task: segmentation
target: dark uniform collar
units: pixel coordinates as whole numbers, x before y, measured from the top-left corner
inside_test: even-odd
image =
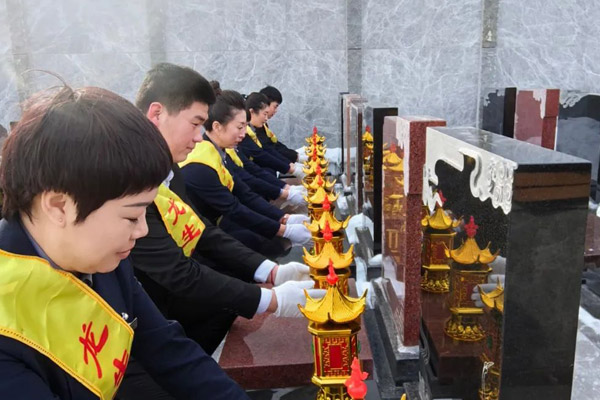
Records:
[[[227,156],[225,151],[214,143],[205,132],[203,135],[203,140],[206,140],[210,142],[217,150],[223,162],[226,163],[226,158]]]

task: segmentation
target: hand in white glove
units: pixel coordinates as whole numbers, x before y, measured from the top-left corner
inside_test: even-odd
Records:
[[[280,264],[277,270],[274,281],[274,285],[278,286],[288,281],[300,281],[311,280],[309,273],[311,271],[307,265],[297,262],[290,262],[286,264]]]
[[[326,291],[323,289],[311,289],[315,286],[313,281],[288,281],[280,286],[276,286],[272,290],[277,303],[277,308],[274,312],[275,317],[301,317],[302,315],[298,308],[298,304],[305,306],[306,302],[306,297],[304,291],[306,289],[311,298],[320,298],[324,296]]]
[[[304,186],[300,185],[293,185],[289,186],[289,192],[296,191],[300,192],[305,195],[308,193],[308,192],[306,188]]]
[[[299,153],[298,154],[298,162],[303,162],[308,161],[308,155],[305,154],[301,152]]]
[[[287,201],[292,205],[297,206],[304,205],[307,203],[304,199],[304,193],[300,191],[296,191],[290,190],[288,193],[287,197]]]
[[[296,178],[302,179],[306,176],[305,175],[303,171],[303,165],[299,163],[295,163],[294,170],[292,173]]]
[[[285,230],[282,236],[288,239],[292,242],[292,246],[301,246],[310,242],[311,238],[311,234],[309,230],[303,225],[299,224],[293,224],[287,223],[285,226]]]
[[[302,214],[290,214],[288,218],[286,223],[289,224],[303,224],[304,221],[309,222],[311,218],[307,216]]]

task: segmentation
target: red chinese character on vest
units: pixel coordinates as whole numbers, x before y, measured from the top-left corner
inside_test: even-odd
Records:
[[[201,230],[197,228],[192,224],[186,224],[184,229],[182,233],[182,240],[184,240],[185,241],[182,247],[184,247],[201,234]]]
[[[121,360],[120,360],[116,358],[113,360],[113,364],[116,368],[117,370],[118,371],[114,373],[114,383],[115,387],[119,386],[124,376],[128,363],[129,359],[129,355],[126,349],[125,349],[122,357]]]
[[[88,354],[89,352],[95,363],[97,371],[98,379],[102,378],[102,370],[98,361],[97,356],[103,348],[108,338],[109,331],[106,325],[105,325],[98,342],[96,342],[94,333],[91,331],[93,322],[90,321],[88,325],[84,324],[82,326],[82,330],[86,335],[83,337],[79,337],[79,341],[83,344],[84,350],[84,356],[83,356],[85,364],[88,365]]]
[[[174,222],[173,220],[173,225],[176,225],[178,220],[178,216],[186,213],[186,211],[185,207],[183,207],[179,208],[176,203],[174,199],[169,199],[169,202],[170,206],[167,213],[171,214],[173,210],[175,213]]]

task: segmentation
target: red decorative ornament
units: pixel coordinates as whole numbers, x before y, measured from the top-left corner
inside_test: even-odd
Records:
[[[337,283],[339,278],[335,272],[332,260],[330,258],[328,270],[329,272],[327,276],[327,280],[330,285],[333,286]]]
[[[390,152],[395,153],[397,152],[397,145],[394,143],[393,142],[390,146]]]
[[[322,231],[323,236],[324,240],[328,242],[332,240],[333,236],[333,233],[330,226],[329,221],[327,221],[326,220],[324,229]]]
[[[330,211],[331,209],[331,204],[328,198],[328,196],[325,196],[325,198],[322,204],[322,207],[324,211]],[[328,224],[328,221],[326,221],[326,224]]]
[[[472,217],[471,215],[469,223],[464,226],[466,232],[468,237],[470,238],[474,238],[476,234],[478,229],[478,225],[475,224],[473,215]]]
[[[352,371],[351,376],[344,384],[347,388],[347,391],[351,398],[355,400],[359,400],[364,399],[367,393],[367,386],[363,381],[368,377],[368,373],[361,371],[360,364],[358,358],[354,357],[351,367]]]
[[[316,174],[322,174],[322,172],[320,164],[318,164],[316,168]]]
[[[366,132],[371,132],[371,128],[368,124],[365,129]]]
[[[315,125],[313,128],[313,136],[316,136],[318,133],[317,127]]]
[[[447,200],[443,195],[442,191],[440,190],[439,189],[437,193],[439,194],[440,202],[441,202],[440,206],[443,206]]]

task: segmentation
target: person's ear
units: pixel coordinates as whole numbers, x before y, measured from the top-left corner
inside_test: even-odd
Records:
[[[160,125],[160,117],[164,110],[164,106],[161,103],[157,102],[152,102],[148,108],[146,115],[147,117],[155,126],[159,127]]]
[[[213,121],[212,126],[212,131],[220,134],[222,130],[223,126],[219,121]]]
[[[45,191],[40,196],[40,207],[41,211],[52,224],[64,228],[69,220],[75,220],[77,216],[77,207],[70,197],[66,194],[53,191]]]

